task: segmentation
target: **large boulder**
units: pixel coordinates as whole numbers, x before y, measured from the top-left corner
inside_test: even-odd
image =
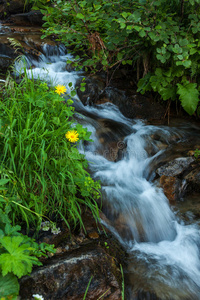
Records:
[[[36,269],[28,276],[23,277],[20,281],[20,295],[22,300],[32,300],[32,294],[41,294],[45,299],[52,300],[58,299],[63,300],[69,299],[72,300],[79,300],[83,299],[85,292],[88,286],[87,299],[90,300],[96,300],[104,295],[103,299],[112,300],[122,300],[121,292],[121,288],[119,284],[120,275],[120,271],[116,264],[115,258],[111,256],[102,248],[97,244],[89,244],[81,248],[51,260],[42,267]]]
[[[120,264],[124,265],[126,254],[123,248],[108,230],[100,224],[95,221],[90,211],[85,211],[82,216],[85,229],[78,230],[78,232],[70,233],[64,221],[60,221],[59,228],[59,233],[55,235],[51,233],[51,230],[39,233],[39,238],[38,242],[46,242],[50,244],[54,244],[56,249],[56,254],[47,258],[42,258],[43,267],[35,267],[30,276],[25,276],[20,279],[20,292],[21,300],[32,300],[32,295],[37,294],[42,295],[45,300],[82,300],[84,296],[85,292],[88,286],[87,300],[97,300],[103,295],[102,299],[113,300],[121,300],[122,278]],[[105,218],[104,214],[100,212],[101,219]]]

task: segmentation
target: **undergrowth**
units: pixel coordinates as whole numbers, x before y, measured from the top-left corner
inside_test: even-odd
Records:
[[[52,247],[46,244],[38,245],[34,240],[21,233],[21,226],[28,232],[31,226],[37,235],[42,221],[47,220],[54,223],[59,218],[63,218],[70,230],[77,226],[84,227],[81,216],[83,209],[90,209],[95,219],[99,218],[98,206],[96,201],[100,196],[100,183],[93,180],[87,171],[88,164],[84,155],[79,153],[77,146],[80,142],[90,141],[90,133],[73,119],[72,99],[65,102],[61,94],[53,88],[49,88],[45,82],[31,80],[26,74],[18,84],[10,78],[1,93],[0,98],[0,298],[5,299],[16,299],[19,291],[19,286],[17,278],[30,273],[34,264],[40,265],[39,257],[49,251],[54,251]]]

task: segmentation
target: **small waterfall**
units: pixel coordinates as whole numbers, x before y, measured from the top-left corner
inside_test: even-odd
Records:
[[[161,127],[146,125],[142,120],[132,120],[125,118],[113,104],[104,104],[97,107],[85,107],[76,99],[74,105],[77,111],[81,112],[85,117],[77,116],[80,122],[92,132],[93,143],[80,146],[80,151],[84,152],[90,164],[90,169],[95,179],[100,179],[102,184],[103,210],[107,218],[104,222],[124,246],[129,254],[127,272],[129,280],[128,300],[141,299],[151,299],[149,295],[145,298],[138,298],[138,291],[152,291],[161,299],[184,300],[200,300],[200,238],[199,229],[195,224],[188,226],[178,223],[174,214],[170,208],[167,199],[162,190],[149,180],[150,176],[151,166],[164,154],[164,150],[159,149],[153,137],[155,134],[163,139],[166,145],[170,145],[170,137],[175,135],[179,141],[186,130],[159,126]],[[72,70],[68,71],[66,67],[66,61],[72,58],[70,54],[66,54],[65,49],[61,48],[55,52],[44,47],[44,55],[38,60],[26,58],[27,72],[34,78],[40,78],[54,85],[61,84],[67,86],[69,82],[75,83],[80,74]],[[103,120],[112,125],[114,132],[110,131],[102,126]],[[22,63],[15,66],[18,73],[22,67]],[[111,152],[115,150],[115,160],[113,161]],[[115,149],[112,148],[111,141],[115,144]]]
[[[43,54],[38,57],[37,59],[30,56],[23,57],[20,61],[16,61],[15,66],[15,74],[18,75],[24,73],[24,68],[26,68],[27,75],[31,78],[40,79],[45,81],[53,86],[60,85],[65,85],[68,89],[69,93],[71,89],[68,88],[69,83],[72,83],[72,88],[75,88],[76,81],[79,77],[81,72],[76,72],[66,63],[68,60],[73,61],[73,56],[69,53],[66,52],[66,48],[62,45],[55,47],[47,45],[43,45]]]

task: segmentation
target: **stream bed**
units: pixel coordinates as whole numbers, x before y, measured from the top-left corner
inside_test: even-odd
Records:
[[[188,138],[194,137],[195,143],[200,143],[200,132],[198,127],[191,124],[180,123],[176,126],[160,126],[148,125],[144,120],[138,119],[133,120],[124,117],[116,106],[110,103],[93,106],[84,106],[76,96],[74,100],[77,121],[83,124],[91,133],[92,143],[81,145],[79,150],[84,153],[90,164],[90,170],[94,179],[101,180],[103,201],[102,209],[107,218],[101,221],[117,238],[128,254],[127,267],[124,271],[127,284],[125,292],[127,300],[146,299],[200,300],[200,233],[198,224],[194,221],[189,224],[185,224],[184,220],[177,216],[177,211],[170,207],[168,200],[155,181],[155,169],[163,161],[167,161],[167,156],[172,157],[178,155],[172,151],[178,144],[187,146]],[[66,61],[72,58],[71,54],[67,54],[63,46],[56,50],[50,47],[44,47],[44,54],[37,59],[26,58],[27,73],[32,77],[42,79],[53,85],[61,84],[67,86],[71,81],[74,88],[78,77],[85,75],[66,68]],[[22,72],[24,64],[18,62],[15,67],[16,73]]]

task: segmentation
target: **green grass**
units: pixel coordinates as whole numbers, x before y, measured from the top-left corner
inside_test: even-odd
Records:
[[[98,216],[98,207],[95,200],[100,197],[99,190],[100,186],[99,182],[94,182],[86,170],[88,165],[84,155],[79,153],[77,145],[80,141],[89,140],[90,133],[79,124],[76,124],[73,118],[73,109],[71,100],[64,104],[62,97],[57,94],[54,89],[49,89],[46,83],[37,82],[28,78],[25,73],[23,80],[18,84],[11,82],[5,88],[1,96],[0,107],[0,178],[8,178],[7,188],[10,195],[15,197],[14,202],[11,196],[9,203],[12,211],[10,212],[11,218],[14,222],[26,222],[27,228],[31,223],[39,229],[41,221],[44,216],[54,220],[60,215],[64,218],[69,228],[78,224],[83,225],[81,217],[82,209],[89,208],[97,220]],[[72,129],[76,129],[79,135],[79,139],[77,143],[72,143],[66,139],[65,134]]]

